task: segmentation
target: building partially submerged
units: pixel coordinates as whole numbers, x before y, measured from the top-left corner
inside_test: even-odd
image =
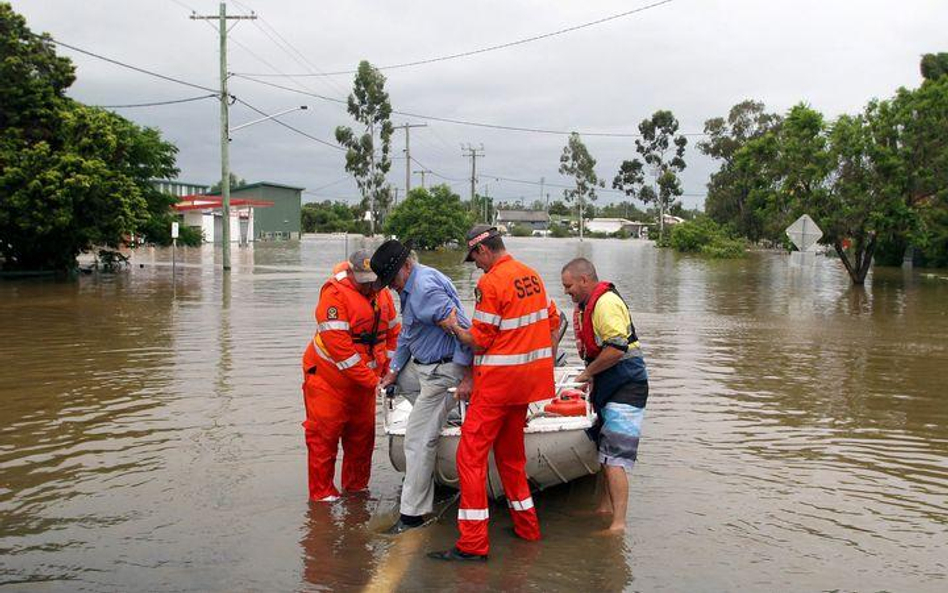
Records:
[[[648,223],[632,221],[622,218],[594,218],[586,221],[585,226],[586,231],[597,233],[614,234],[622,232],[634,238],[647,238],[649,225]]]
[[[235,188],[230,191],[230,242],[246,243],[257,240],[280,240],[299,239],[301,235],[301,196],[304,188],[269,182],[257,182]],[[153,180],[154,186],[161,191],[180,197],[175,209],[183,215],[184,224],[201,232],[205,242],[222,243],[224,225],[220,192],[211,192],[208,185],[166,180]]]
[[[550,216],[546,211],[538,210],[511,210],[496,210],[495,223],[498,227],[502,226],[509,231],[516,227],[528,228],[532,231],[545,231],[549,229],[550,223]]]

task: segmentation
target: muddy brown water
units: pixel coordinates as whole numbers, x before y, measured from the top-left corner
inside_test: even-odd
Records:
[[[453,508],[431,528],[392,540],[374,534],[395,508],[400,477],[389,465],[385,438],[378,438],[370,493],[328,505],[307,504],[299,359],[313,329],[312,312],[321,283],[346,249],[341,236],[322,236],[235,249],[233,273],[223,276],[213,247],[180,250],[173,281],[168,250],[141,250],[128,274],[83,276],[75,281],[28,280],[0,281],[0,585],[26,591],[594,590],[699,591],[752,590],[945,591],[948,578],[948,272],[877,269],[864,289],[851,288],[837,260],[819,258],[813,270],[790,269],[781,254],[757,253],[742,261],[718,262],[678,256],[641,241],[510,239],[512,253],[539,269],[561,308],[569,308],[557,279],[561,264],[579,254],[592,258],[628,299],[647,355],[652,387],[638,464],[631,477],[629,528],[625,537],[598,537],[603,524],[588,515],[595,485],[587,479],[536,496],[544,540],[536,545],[517,541],[506,531],[511,523],[500,506],[492,511],[492,559],[484,565],[449,566],[426,559],[423,552],[451,545],[455,533]],[[453,254],[422,254],[423,261],[445,270],[468,300],[479,273]]]

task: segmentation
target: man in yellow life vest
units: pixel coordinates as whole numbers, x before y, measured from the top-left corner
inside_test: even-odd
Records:
[[[598,417],[597,424],[591,432],[597,445],[606,485],[602,492],[598,512],[613,515],[608,531],[621,532],[625,530],[629,491],[627,471],[632,469],[636,460],[641,428],[648,395],[648,376],[629,308],[611,283],[600,281],[594,265],[586,258],[577,258],[564,265],[561,274],[561,280],[565,291],[577,306],[574,312],[574,324],[579,352],[587,367],[577,378],[578,382],[592,382],[590,398]]]

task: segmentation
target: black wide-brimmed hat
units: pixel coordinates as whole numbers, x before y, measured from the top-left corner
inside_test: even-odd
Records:
[[[466,235],[467,255],[462,262],[469,262],[473,261],[473,250],[483,241],[490,238],[500,236],[500,233],[497,228],[486,224],[480,224],[473,227]]]
[[[413,247],[413,242],[410,238],[404,244],[394,238],[381,244],[371,257],[370,266],[377,276],[376,287],[386,287],[390,285],[401,267],[409,256]]]

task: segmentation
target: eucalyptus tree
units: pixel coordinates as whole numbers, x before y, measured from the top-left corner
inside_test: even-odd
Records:
[[[584,217],[586,200],[593,201],[597,200],[596,187],[604,187],[604,182],[600,180],[595,172],[596,159],[592,157],[578,133],[572,132],[560,158],[559,174],[573,178],[574,184],[573,188],[564,189],[563,195],[565,201],[569,204],[576,202],[579,214],[579,224],[580,240],[583,241],[584,231]]]
[[[686,168],[684,156],[687,138],[678,133],[679,123],[670,110],[659,110],[654,113],[651,118],[643,120],[638,127],[641,137],[635,140],[636,152],[642,157],[641,162],[638,158],[623,161],[613,182],[613,187],[622,191],[646,204],[655,202],[658,207],[659,215],[660,238],[664,238],[664,215],[678,196],[683,193],[678,175]],[[646,172],[652,176],[655,187],[649,186],[645,179]]]
[[[338,126],[335,132],[336,141],[347,149],[345,170],[354,176],[363,199],[363,205],[370,213],[370,234],[374,235],[377,223],[391,202],[391,188],[387,185],[385,177],[391,166],[391,138],[394,130],[390,118],[392,110],[388,94],[385,90],[385,76],[367,61],[363,60],[359,64],[352,91],[348,98],[347,110],[354,120],[363,126],[361,134],[347,126]]]
[[[708,192],[705,202],[705,212],[718,223],[731,225],[740,234],[754,241],[764,238],[774,239],[780,236],[767,236],[764,230],[767,226],[762,218],[762,210],[765,204],[752,200],[754,185],[745,170],[735,164],[735,154],[750,141],[759,138],[769,131],[776,130],[782,118],[777,114],[767,113],[763,103],[750,100],[745,100],[733,106],[726,117],[718,117],[707,120],[704,125],[705,139],[697,144],[698,151],[721,162],[720,169],[712,174],[707,185]]]

